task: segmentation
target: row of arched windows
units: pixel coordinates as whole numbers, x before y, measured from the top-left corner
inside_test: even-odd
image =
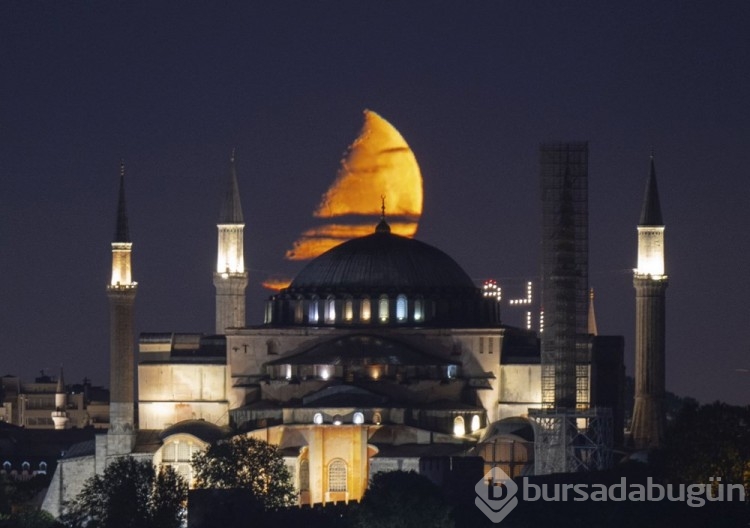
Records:
[[[395,322],[400,323],[413,322],[420,323],[425,321],[425,301],[421,296],[410,300],[403,294],[399,294],[394,300],[385,293],[376,298],[365,297],[356,299],[350,296],[341,299],[331,295],[323,299],[314,295],[309,300],[301,297],[292,300],[294,323],[299,324],[305,323],[314,324],[358,323],[370,323],[375,322],[384,323]],[[265,320],[267,324],[274,322],[273,302],[269,301],[266,307]]]

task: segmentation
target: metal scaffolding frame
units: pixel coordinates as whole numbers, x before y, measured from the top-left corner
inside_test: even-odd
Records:
[[[542,390],[542,407],[547,410],[587,409],[590,401],[590,362],[587,330],[588,308],[588,142],[543,144],[540,148],[541,190],[542,198],[542,308],[544,312],[544,329],[541,336]]]
[[[535,441],[535,474],[564,473],[608,469],[612,464],[613,418],[611,408],[591,408],[584,411],[566,411],[560,412],[541,410],[530,410],[529,417],[534,425]]]

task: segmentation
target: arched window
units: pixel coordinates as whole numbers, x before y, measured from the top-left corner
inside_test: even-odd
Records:
[[[264,324],[268,324],[272,323],[273,315],[273,302],[271,301],[266,301],[265,306]]]
[[[30,469],[30,463],[26,461],[25,460],[22,464],[22,471],[29,471]]]
[[[308,318],[309,323],[318,323],[318,296],[313,296],[309,303]]]
[[[162,464],[169,465],[182,477],[191,485],[192,481],[192,468],[191,463],[193,455],[200,449],[191,442],[183,440],[173,440],[167,442],[162,448]]]
[[[480,419],[478,415],[473,415],[471,422],[471,431],[474,432],[480,429]]]
[[[310,487],[310,481],[309,460],[301,460],[299,468],[299,490],[302,492],[309,491]]]
[[[389,317],[389,300],[387,295],[384,294],[380,296],[379,301],[378,315],[380,322],[384,323],[388,321]]]
[[[353,416],[353,423],[358,425],[364,423],[364,416],[362,412],[355,412]]]
[[[328,492],[347,492],[347,467],[344,460],[338,458],[330,461],[328,468]]]
[[[344,320],[350,323],[353,319],[353,300],[350,298],[346,298],[344,304]]]
[[[294,319],[295,323],[303,323],[303,312],[304,314],[303,305],[303,298],[298,298],[295,305]]]
[[[364,322],[369,322],[371,318],[371,303],[369,298],[365,296],[361,301],[360,319]]]
[[[397,296],[396,307],[396,315],[397,321],[402,322],[407,319],[408,309],[408,305],[406,296],[402,294]]]
[[[380,425],[382,421],[382,418],[380,413],[379,412],[375,412],[373,416],[373,423],[377,425]]]
[[[418,298],[414,300],[414,321],[419,322],[424,321],[424,302],[422,298]]]
[[[39,463],[39,471],[41,472],[45,472],[46,474],[47,467],[47,463],[43,461]]]
[[[333,296],[329,296],[326,300],[325,311],[325,319],[326,323],[331,324],[335,323],[336,319],[335,299]]]
[[[454,420],[453,429],[454,435],[459,436],[464,436],[466,432],[465,427],[465,423],[463,417],[457,416]]]
[[[323,424],[323,417],[322,413],[318,413],[320,412],[314,414],[313,421],[316,425],[320,425]]]
[[[6,472],[10,472],[12,466],[10,462],[11,461],[5,461],[3,464],[3,468]]]
[[[455,365],[448,365],[446,369],[446,375],[448,379],[453,379],[456,377],[457,373],[457,366]]]

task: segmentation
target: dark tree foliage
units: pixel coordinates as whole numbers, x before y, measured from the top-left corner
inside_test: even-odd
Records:
[[[711,477],[722,477],[722,483],[743,483],[747,490],[750,483],[750,406],[743,407],[717,402],[707,405],[700,405],[696,402],[688,402],[667,430],[667,436],[664,447],[655,457],[656,463],[668,479],[680,482],[693,483],[707,483]]]
[[[161,467],[158,472],[149,461],[138,461],[131,457],[122,457],[109,464],[102,475],[97,475],[89,479],[81,492],[72,503],[67,504],[61,520],[66,527],[74,528],[179,528],[184,518],[187,495],[187,483],[170,467]]]
[[[295,505],[296,494],[291,475],[277,447],[260,440],[243,436],[237,436],[228,441],[215,444],[205,450],[194,455],[192,463],[195,473],[196,487],[211,489],[226,489],[241,488],[249,490],[253,496],[266,510]]]
[[[379,473],[374,476],[357,510],[357,525],[363,528],[451,528],[455,525],[452,518],[452,509],[443,498],[441,490],[427,478],[412,471],[393,471]]]

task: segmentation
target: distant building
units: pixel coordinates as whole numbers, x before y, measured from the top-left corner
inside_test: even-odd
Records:
[[[0,378],[0,399],[2,403],[0,410],[0,421],[31,429],[54,429],[55,425],[53,414],[57,412],[60,418],[65,413],[65,421],[58,420],[62,425],[61,429],[90,427],[107,428],[109,423],[109,413],[108,390],[98,387],[93,387],[87,379],[82,384],[64,385],[61,372],[57,379],[42,374],[32,382],[25,382],[16,376],[7,375]]]

